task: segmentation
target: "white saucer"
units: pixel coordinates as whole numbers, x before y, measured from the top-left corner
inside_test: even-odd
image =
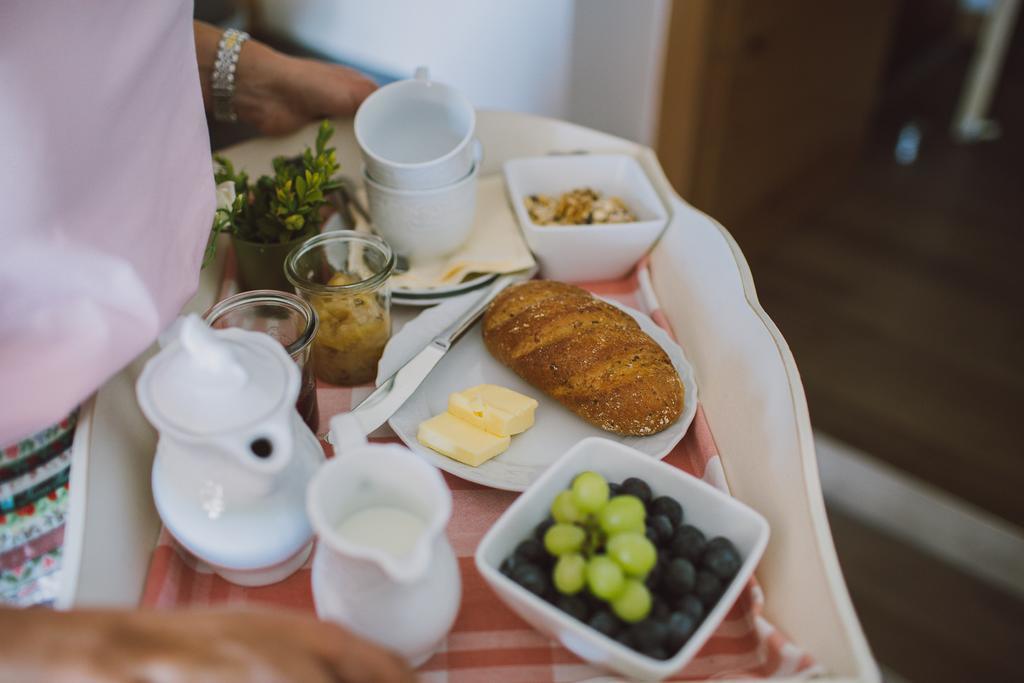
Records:
[[[499,273],[488,273],[472,279],[453,285],[429,288],[392,288],[392,302],[397,304],[411,306],[430,306],[438,304],[465,293],[476,290],[489,284],[498,277]]]

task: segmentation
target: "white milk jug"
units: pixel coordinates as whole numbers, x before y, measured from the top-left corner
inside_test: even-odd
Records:
[[[135,387],[142,411],[160,433],[152,474],[154,502],[164,525],[177,542],[227,580],[240,585],[257,586],[281,581],[302,566],[311,551],[313,534],[305,512],[306,485],[325,458],[319,443],[294,408],[300,384],[300,370],[277,341],[265,334],[234,328],[213,331],[194,314],[181,321],[175,337],[147,363]]]
[[[319,540],[312,567],[312,588],[318,617],[334,621],[402,655],[413,667],[425,661],[441,644],[456,618],[461,598],[461,583],[456,558],[444,532],[451,513],[451,495],[439,471],[404,447],[396,444],[379,445],[369,444],[351,413],[333,417],[330,428],[336,456],[321,468],[309,485],[308,513]]]

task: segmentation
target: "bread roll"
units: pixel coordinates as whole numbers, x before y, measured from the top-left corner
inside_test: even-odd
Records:
[[[679,418],[683,407],[683,387],[678,374],[664,350],[645,333],[631,316],[575,286],[553,281],[530,281],[505,288],[490,305],[483,319],[483,336],[485,344],[492,355],[529,383],[547,394],[587,421],[604,430],[624,435],[644,436],[662,431]]]

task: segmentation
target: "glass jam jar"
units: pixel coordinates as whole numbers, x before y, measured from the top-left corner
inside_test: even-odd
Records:
[[[294,294],[273,290],[253,290],[231,296],[214,305],[202,317],[211,328],[220,329],[234,327],[266,333],[281,343],[301,370],[301,383],[296,407],[301,417],[315,435],[319,430],[319,413],[316,392],[316,380],[312,365],[312,345],[318,329],[318,315],[307,302]]]
[[[369,383],[376,378],[378,362],[391,333],[389,278],[394,270],[396,259],[389,245],[378,236],[356,231],[341,230],[329,232],[310,238],[292,250],[285,261],[285,274],[300,296],[311,304],[319,317],[320,325],[313,343],[314,366],[317,377],[331,384],[351,386]]]

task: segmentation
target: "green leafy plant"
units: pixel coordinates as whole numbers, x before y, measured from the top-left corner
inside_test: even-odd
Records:
[[[335,175],[339,168],[335,148],[326,146],[335,132],[333,126],[325,119],[319,126],[314,149],[307,148],[297,157],[277,157],[272,161],[274,174],[261,176],[252,184],[245,172],[237,171],[228,159],[215,154],[215,180],[218,186],[218,205],[211,229],[211,236],[204,265],[211,260],[216,248],[216,237],[223,232],[248,241],[270,244],[281,243],[316,234],[322,223],[320,209],[327,201],[326,196],[341,185]]]

